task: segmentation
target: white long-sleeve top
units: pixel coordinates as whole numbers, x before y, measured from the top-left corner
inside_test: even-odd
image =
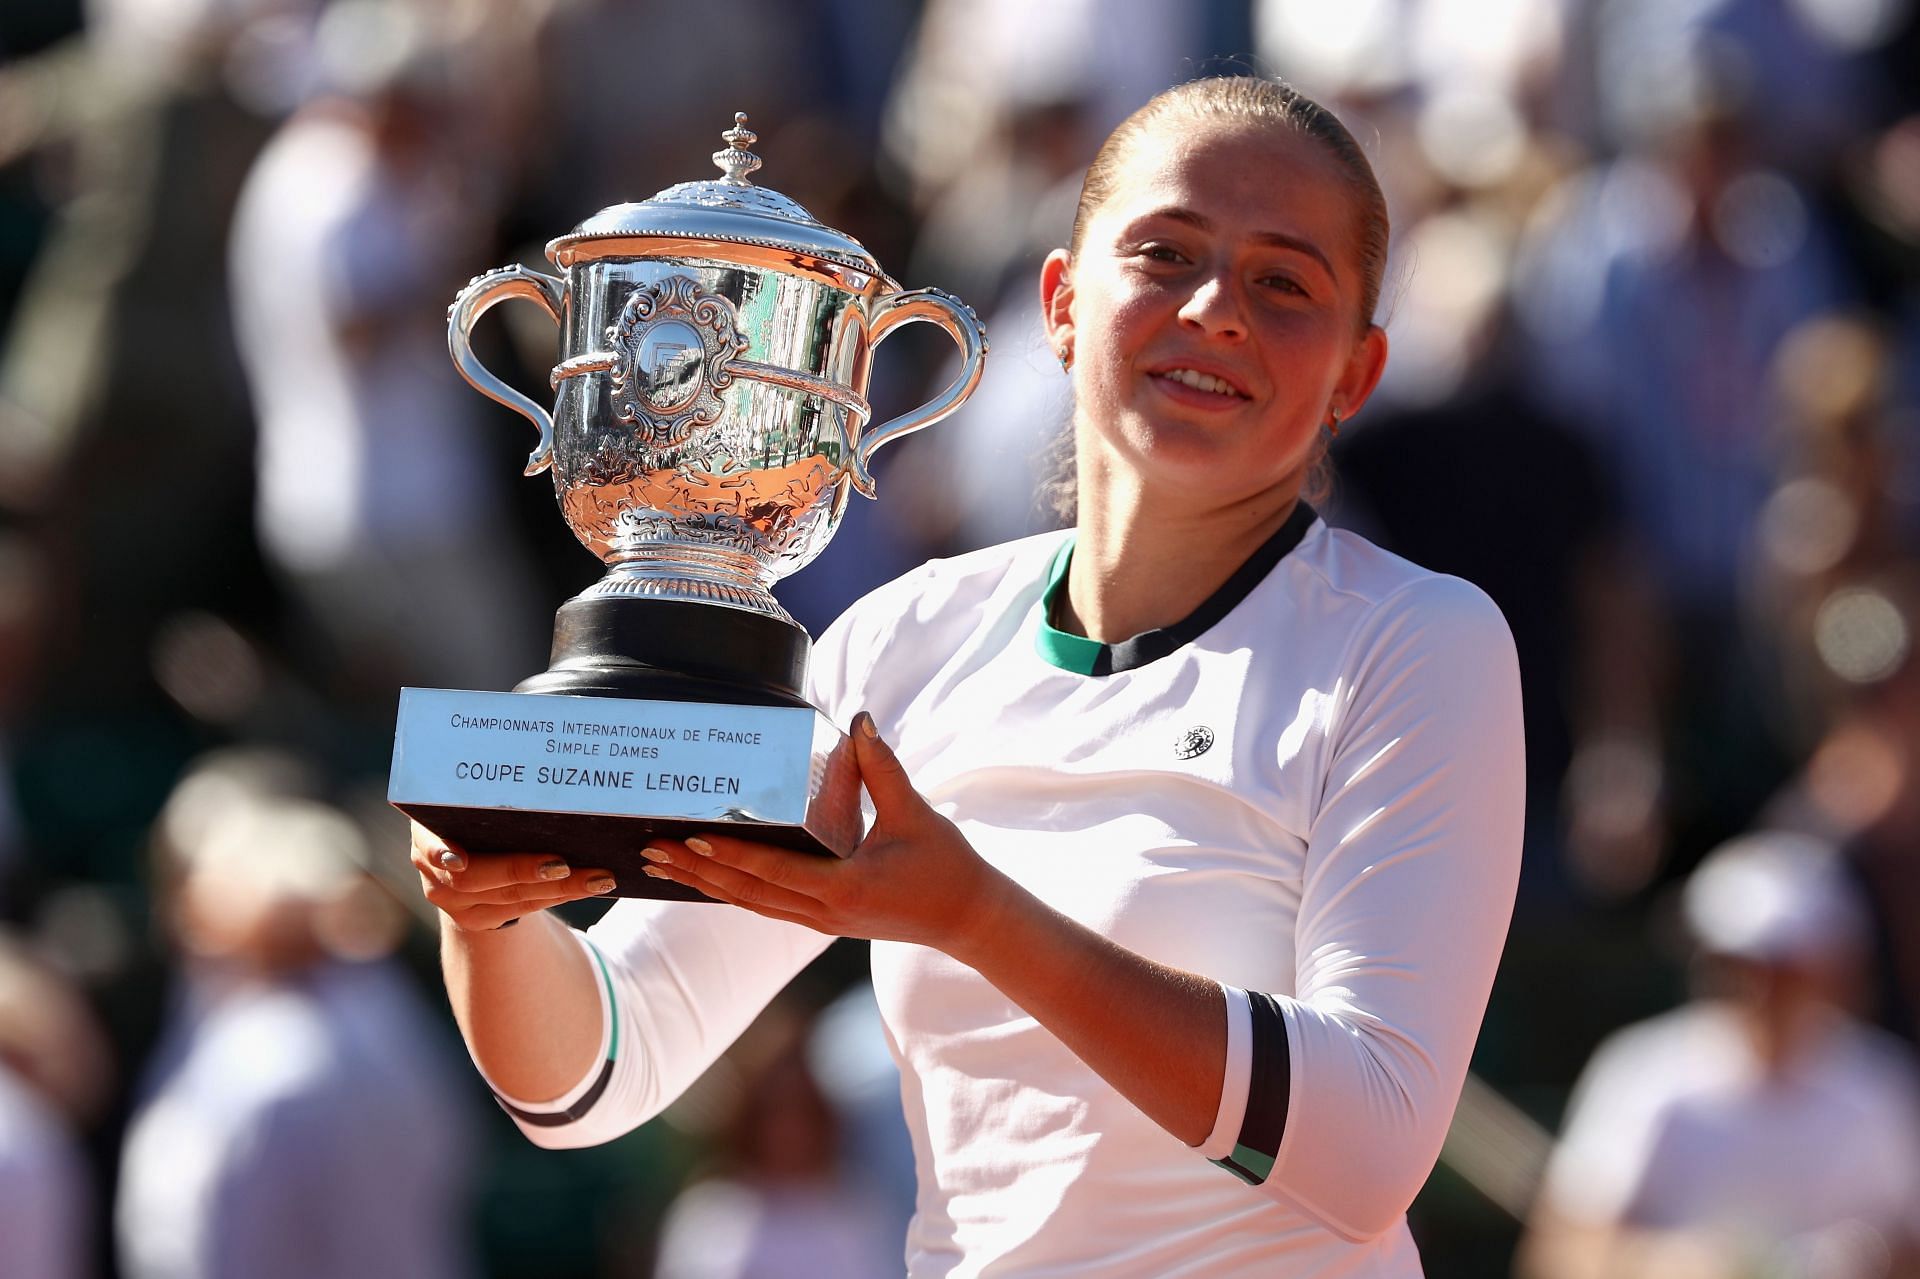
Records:
[[[869,709],[925,797],[957,824],[980,854],[1050,905],[1146,957],[1218,980],[1227,991],[1229,1050],[1213,1136],[1197,1151],[1163,1131],[977,973],[924,946],[876,942],[871,963],[915,1145],[920,1193],[905,1255],[911,1276],[1416,1276],[1422,1273],[1403,1213],[1433,1165],[1457,1099],[1510,917],[1521,840],[1523,769],[1517,666],[1504,619],[1474,586],[1420,569],[1307,515],[1293,545],[1227,613],[1169,651],[1119,646],[1088,675],[1090,647],[1047,628],[1043,598],[1065,571],[1068,535],[1049,534],[930,565],[868,596],[824,635],[812,658],[812,697],[840,724]],[[589,935],[604,975],[608,1067],[552,1103],[510,1102],[548,1120],[522,1125],[542,1145],[585,1145],[623,1132],[669,1103],[830,939],[716,904],[621,901]]]

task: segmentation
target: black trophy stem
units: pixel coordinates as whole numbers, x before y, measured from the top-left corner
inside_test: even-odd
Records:
[[[521,682],[515,692],[756,705],[807,706],[802,689],[810,641],[804,630],[789,621],[741,609],[674,600],[610,596],[570,600],[557,611],[550,669]]]

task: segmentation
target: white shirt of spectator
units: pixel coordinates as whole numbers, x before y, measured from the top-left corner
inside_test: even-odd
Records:
[[[1580,1224],[1708,1231],[1749,1241],[1779,1242],[1854,1222],[1887,1235],[1920,1224],[1920,1099],[1913,1064],[1898,1041],[1838,1016],[1780,1078],[1764,1077],[1736,1015],[1724,1006],[1701,1003],[1622,1030],[1600,1047],[1576,1090],[1566,1133],[1550,1164],[1545,1191],[1553,1211]]]

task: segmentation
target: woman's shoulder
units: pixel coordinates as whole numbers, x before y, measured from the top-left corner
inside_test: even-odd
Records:
[[[904,654],[907,663],[917,668],[939,659],[988,632],[991,619],[1021,615],[1042,594],[1051,562],[1069,533],[1055,531],[932,561],[869,592],[854,603],[818,639],[810,666],[816,703],[832,702],[842,689],[865,688],[877,663]]]
[[[1040,592],[1053,557],[1069,534],[1066,530],[1056,530],[948,557],[934,559],[860,597],[828,631],[879,623],[890,629],[907,620],[930,624],[952,613],[976,613],[1002,598]]]
[[[1509,631],[1503,614],[1483,589],[1463,578],[1434,571],[1378,546],[1355,532],[1326,524],[1323,519],[1309,534],[1293,558],[1298,571],[1306,576],[1308,589],[1324,593],[1330,606],[1347,613],[1357,624],[1410,616],[1428,624],[1490,631],[1505,637]]]

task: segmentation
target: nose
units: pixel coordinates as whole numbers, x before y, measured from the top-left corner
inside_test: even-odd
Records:
[[[1194,289],[1178,311],[1182,323],[1193,325],[1211,336],[1235,340],[1243,338],[1246,333],[1244,312],[1232,279],[1223,272],[1209,273],[1198,281]]]

